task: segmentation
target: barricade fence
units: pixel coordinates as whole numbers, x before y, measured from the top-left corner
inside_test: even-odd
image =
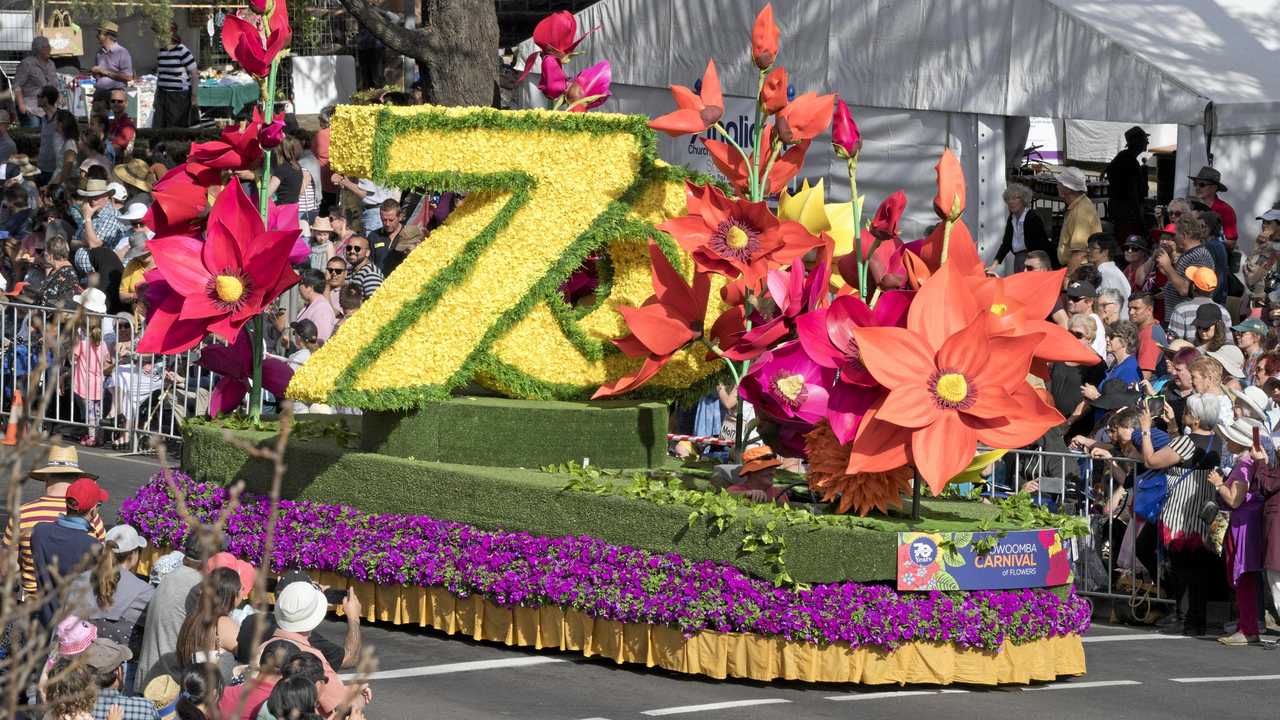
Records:
[[[181,419],[194,415],[207,415],[214,375],[196,364],[200,347],[175,355],[142,354],[135,351],[140,330],[132,315],[73,311],[16,303],[0,304],[0,342],[4,343],[0,371],[0,408],[7,423],[18,397],[22,400],[24,416],[31,416],[45,403],[43,416],[38,419],[51,434],[80,435],[84,444],[108,444],[135,454],[150,447],[149,438],[179,439]]]
[[[1154,620],[1154,613],[1176,604],[1176,600],[1166,596],[1164,571],[1156,527],[1133,514],[1133,495],[1139,463],[1128,457],[1095,458],[1080,452],[1059,452],[1037,449],[1010,450],[991,467],[982,492],[992,499],[1025,490],[1031,494],[1035,502],[1062,514],[1075,515],[1089,524],[1089,535],[1069,541],[1075,588],[1080,595],[1113,601],[1118,619],[1142,622]]]

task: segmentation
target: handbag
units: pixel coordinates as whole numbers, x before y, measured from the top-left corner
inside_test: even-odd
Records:
[[[63,10],[56,10],[51,14],[48,24],[44,25],[42,32],[43,36],[48,39],[51,49],[51,56],[55,58],[70,57],[78,57],[84,54],[83,36],[81,28],[72,21],[70,13]]]
[[[1169,494],[1173,488],[1169,487],[1166,470],[1149,470],[1138,476],[1135,482],[1134,493],[1134,514],[1145,521],[1153,523],[1157,521]],[[1174,484],[1175,488],[1194,471],[1188,468]]]

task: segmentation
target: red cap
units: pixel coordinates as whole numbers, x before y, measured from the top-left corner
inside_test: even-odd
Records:
[[[67,491],[66,496],[68,508],[81,512],[86,512],[99,504],[109,499],[108,493],[100,487],[96,481],[87,477],[82,477],[71,484]]]
[[[1177,226],[1173,223],[1169,223],[1160,230],[1161,234],[1177,235]]]

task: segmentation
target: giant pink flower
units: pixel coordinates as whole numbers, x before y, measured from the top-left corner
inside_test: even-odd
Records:
[[[259,109],[255,106],[251,120],[245,127],[229,126],[222,130],[220,139],[201,143],[192,143],[186,162],[194,167],[233,171],[258,169],[263,157],[263,152],[259,140],[259,132],[263,127],[265,120]]]
[[[197,238],[181,235],[155,238],[148,243],[157,267],[147,273],[149,309],[147,328],[138,346],[138,351],[169,354],[193,348],[209,331],[233,342],[245,324],[299,279],[289,265],[288,256],[298,236],[299,230],[267,230],[239,183],[232,183],[218,195],[210,213],[203,242]]]
[[[146,225],[159,236],[188,234],[194,232],[200,218],[206,213],[208,206],[208,188],[217,181],[220,171],[194,167],[186,162],[171,169],[154,186],[152,192],[153,202],[144,218]]]
[[[881,295],[874,309],[855,296],[847,295],[839,297],[827,308],[812,310],[796,319],[797,332],[801,345],[810,358],[820,366],[839,371],[839,380],[831,387],[827,415],[832,429],[842,444],[852,441],[866,412],[885,393],[862,362],[862,353],[854,337],[853,330],[858,327],[905,327],[913,293],[892,290]]]
[[[232,345],[210,344],[202,349],[197,364],[221,376],[211,391],[209,413],[214,417],[234,411],[249,391],[253,366],[251,341],[248,332],[241,332]],[[282,397],[293,374],[293,370],[286,362],[272,357],[263,357],[261,378],[263,387],[277,397]]]
[[[248,21],[234,14],[226,16],[222,30],[222,41],[227,54],[238,64],[250,74],[260,78],[266,77],[270,72],[273,60],[290,44],[291,31],[285,2],[277,2],[267,24],[265,41],[258,23]]]
[[[739,386],[741,395],[767,415],[780,421],[799,421],[808,425],[814,425],[827,414],[828,388],[835,385],[834,371],[822,367],[809,358],[797,341],[792,341],[765,353],[751,367]]]

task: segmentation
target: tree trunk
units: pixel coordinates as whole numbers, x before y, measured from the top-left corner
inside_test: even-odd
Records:
[[[427,102],[444,105],[467,106],[488,106],[493,104],[498,71],[498,29],[495,3],[491,0],[422,0],[423,28],[409,29],[389,19],[367,0],[340,0],[343,6],[388,47],[425,65],[424,92]]]

